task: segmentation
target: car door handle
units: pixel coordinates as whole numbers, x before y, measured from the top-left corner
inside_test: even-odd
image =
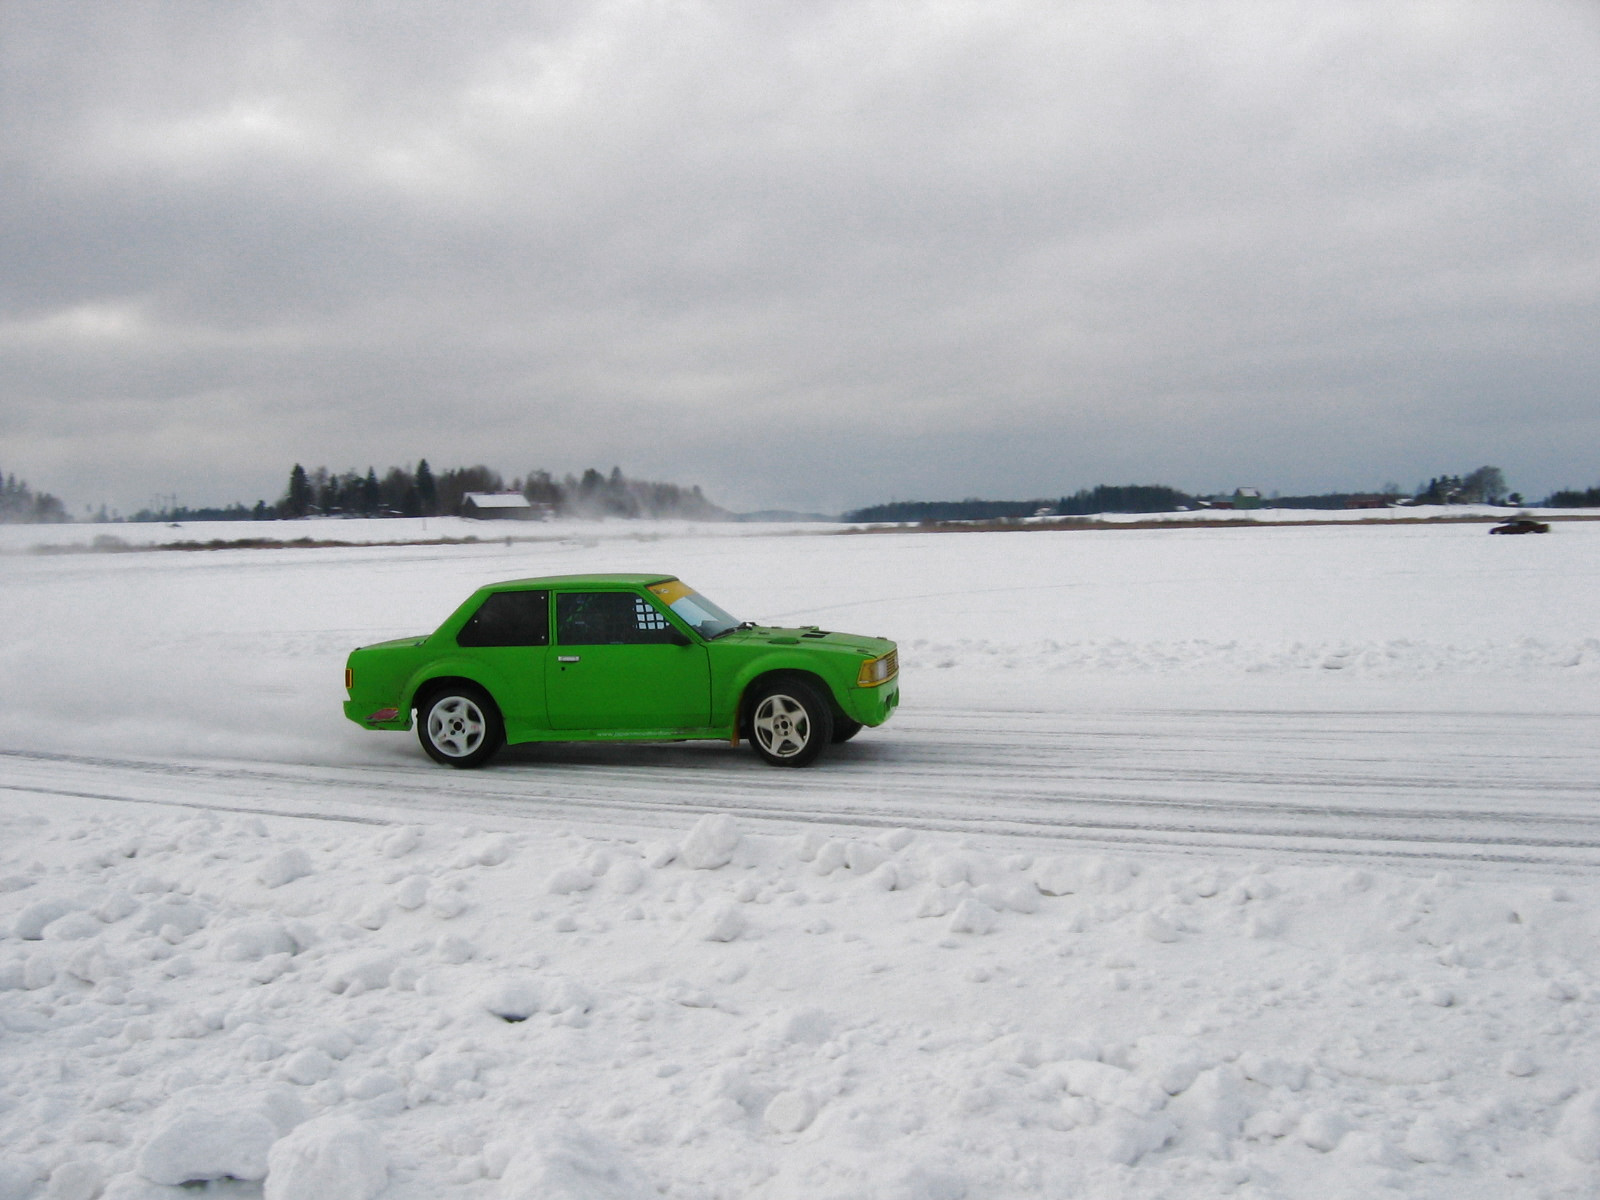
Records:
[[[581,661],[580,656],[574,655],[559,655],[557,661],[561,663],[576,663]]]

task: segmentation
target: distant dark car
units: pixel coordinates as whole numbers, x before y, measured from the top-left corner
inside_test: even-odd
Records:
[[[1527,518],[1516,518],[1493,527],[1488,531],[1492,534],[1510,534],[1549,533],[1549,524]]]

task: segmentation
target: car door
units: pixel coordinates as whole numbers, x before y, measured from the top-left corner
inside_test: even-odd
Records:
[[[647,734],[701,728],[709,724],[710,693],[709,662],[705,646],[682,630],[651,599],[638,591],[555,591],[555,644],[544,668],[551,729]]]
[[[456,634],[456,642],[478,668],[479,680],[492,694],[512,734],[524,727],[546,727],[545,662],[550,640],[549,593],[543,589],[491,593]]]

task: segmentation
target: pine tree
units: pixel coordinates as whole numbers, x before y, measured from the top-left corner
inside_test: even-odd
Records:
[[[290,518],[298,518],[306,516],[313,501],[312,487],[304,467],[296,462],[291,471],[286,495],[280,506],[281,515]]]
[[[421,459],[418,465],[415,482],[418,497],[419,515],[426,516],[438,516],[437,487],[433,474],[426,459]]]

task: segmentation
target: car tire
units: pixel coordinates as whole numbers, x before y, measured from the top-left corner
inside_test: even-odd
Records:
[[[425,752],[438,763],[458,768],[474,768],[486,763],[504,743],[504,729],[502,717],[492,698],[480,688],[470,685],[457,685],[434,690],[418,706],[418,737]]]
[[[862,723],[848,717],[835,715],[833,719],[833,730],[831,738],[831,744],[842,744],[856,736],[864,727]]]
[[[802,767],[812,764],[833,737],[834,724],[830,708],[813,687],[799,680],[783,680],[763,687],[754,695],[749,710],[748,731],[751,744],[757,755],[771,766]]]

